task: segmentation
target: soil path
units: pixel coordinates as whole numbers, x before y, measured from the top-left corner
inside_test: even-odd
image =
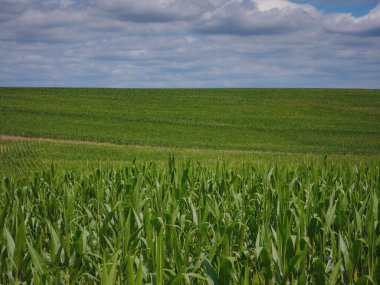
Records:
[[[320,153],[313,153],[291,152],[269,151],[250,150],[232,149],[209,148],[189,147],[181,147],[159,146],[150,145],[128,144],[121,144],[106,142],[101,142],[82,140],[60,139],[37,137],[30,137],[18,136],[12,135],[0,134],[0,141],[30,141],[43,142],[62,143],[82,145],[87,145],[102,146],[122,148],[133,148],[150,150],[173,151],[200,152],[214,152],[225,153],[248,154],[259,154],[282,155],[297,155],[301,156],[310,155],[323,155]],[[380,154],[335,154],[331,153],[330,156],[334,156],[335,155],[348,157],[349,156],[376,156]]]
[[[168,150],[175,151],[173,150],[194,151],[199,151],[222,152],[230,153],[265,154],[290,154],[288,153],[275,152],[265,151],[248,150],[228,149],[222,149],[200,148],[191,148],[175,147],[155,146],[149,145],[127,144],[120,144],[105,142],[100,142],[81,140],[59,139],[48,138],[38,137],[29,137],[10,135],[0,134],[0,141],[30,141],[60,143],[74,144],[83,145],[106,146],[111,147],[130,147],[144,149]]]
[[[0,141],[31,141],[52,142],[64,143],[75,144],[95,145],[99,145],[119,147],[128,146],[126,145],[116,144],[105,142],[84,141],[77,140],[61,139],[46,138],[40,137],[26,137],[20,136],[8,135],[0,134]],[[140,146],[143,147],[145,146]]]

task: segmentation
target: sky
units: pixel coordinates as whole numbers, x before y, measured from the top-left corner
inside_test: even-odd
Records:
[[[282,87],[373,88],[380,89],[380,0],[161,0],[0,0],[0,86],[51,86],[74,87],[178,87],[183,88],[202,87],[264,87],[273,88]]]

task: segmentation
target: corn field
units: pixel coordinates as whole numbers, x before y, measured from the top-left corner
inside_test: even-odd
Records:
[[[225,164],[212,167],[190,162],[177,164],[172,156],[167,165],[135,163],[121,169],[98,169],[86,174],[78,171],[60,173],[53,168],[32,174],[26,178],[2,178],[0,185],[0,284],[7,284],[256,284],[380,284],[379,168],[375,166],[341,166],[334,164],[305,162],[295,166],[269,166],[257,167],[246,165],[230,170]]]

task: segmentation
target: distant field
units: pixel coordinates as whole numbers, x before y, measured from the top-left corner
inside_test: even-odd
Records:
[[[235,150],[246,150],[297,153],[336,154],[367,154],[372,155],[380,153],[380,90],[290,89],[75,89],[43,88],[0,88],[0,133],[33,137],[41,137],[108,142],[119,144],[157,146],[180,148],[195,148]]]
[[[166,162],[170,153],[182,160],[190,159],[210,164],[221,163],[238,164],[242,162],[269,163],[297,163],[305,159],[322,160],[326,154],[333,161],[358,163],[367,162],[376,164],[380,156],[380,90],[288,89],[72,89],[50,88],[0,88],[0,163],[0,174],[19,173],[23,170],[30,171],[36,165],[60,164],[65,169],[104,166],[119,166],[136,159],[142,161]],[[31,140],[5,139],[4,135],[27,137]],[[36,140],[37,138],[55,139],[60,141]]]

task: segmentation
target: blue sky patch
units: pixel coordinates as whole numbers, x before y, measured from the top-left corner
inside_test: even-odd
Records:
[[[306,3],[311,4],[317,8],[321,11],[327,13],[351,13],[353,16],[358,17],[368,14],[370,10],[375,9],[376,5],[380,3],[380,1],[374,0],[334,0],[330,1],[326,0],[296,0],[292,2],[302,3]]]

